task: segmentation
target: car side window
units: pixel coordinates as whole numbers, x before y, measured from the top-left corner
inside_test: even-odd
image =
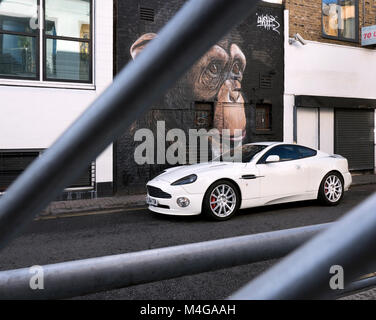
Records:
[[[275,147],[270,150],[259,160],[258,164],[264,164],[267,158],[271,155],[277,155],[280,157],[280,161],[282,162],[287,161],[297,160],[301,158],[301,155],[297,146],[293,145],[280,145]]]
[[[301,156],[300,158],[305,158],[312,157],[317,155],[317,151],[306,147],[300,146],[298,146],[298,149]]]

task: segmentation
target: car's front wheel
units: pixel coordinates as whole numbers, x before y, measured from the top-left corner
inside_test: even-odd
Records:
[[[221,221],[230,219],[238,210],[240,205],[240,195],[235,185],[229,181],[223,180],[216,182],[210,186],[205,195],[203,202],[203,213],[208,217],[212,219]]]
[[[343,196],[344,192],[343,179],[339,173],[335,172],[329,172],[324,178],[321,183],[319,193],[319,200],[324,204],[333,206],[339,204]]]

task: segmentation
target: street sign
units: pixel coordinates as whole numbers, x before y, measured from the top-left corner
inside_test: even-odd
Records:
[[[361,38],[362,39],[361,44],[363,46],[375,45],[376,43],[376,25],[372,25],[374,26],[363,27],[362,29],[362,33]]]

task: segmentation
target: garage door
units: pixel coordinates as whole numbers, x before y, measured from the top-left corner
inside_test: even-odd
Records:
[[[337,109],[335,113],[335,153],[342,155],[348,159],[350,170],[363,170],[374,169],[374,110]]]

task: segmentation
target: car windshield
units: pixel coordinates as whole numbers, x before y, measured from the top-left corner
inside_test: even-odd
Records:
[[[212,161],[234,162],[247,163],[251,161],[254,157],[267,147],[266,145],[243,145],[243,146],[236,148],[232,149],[216,158]]]

